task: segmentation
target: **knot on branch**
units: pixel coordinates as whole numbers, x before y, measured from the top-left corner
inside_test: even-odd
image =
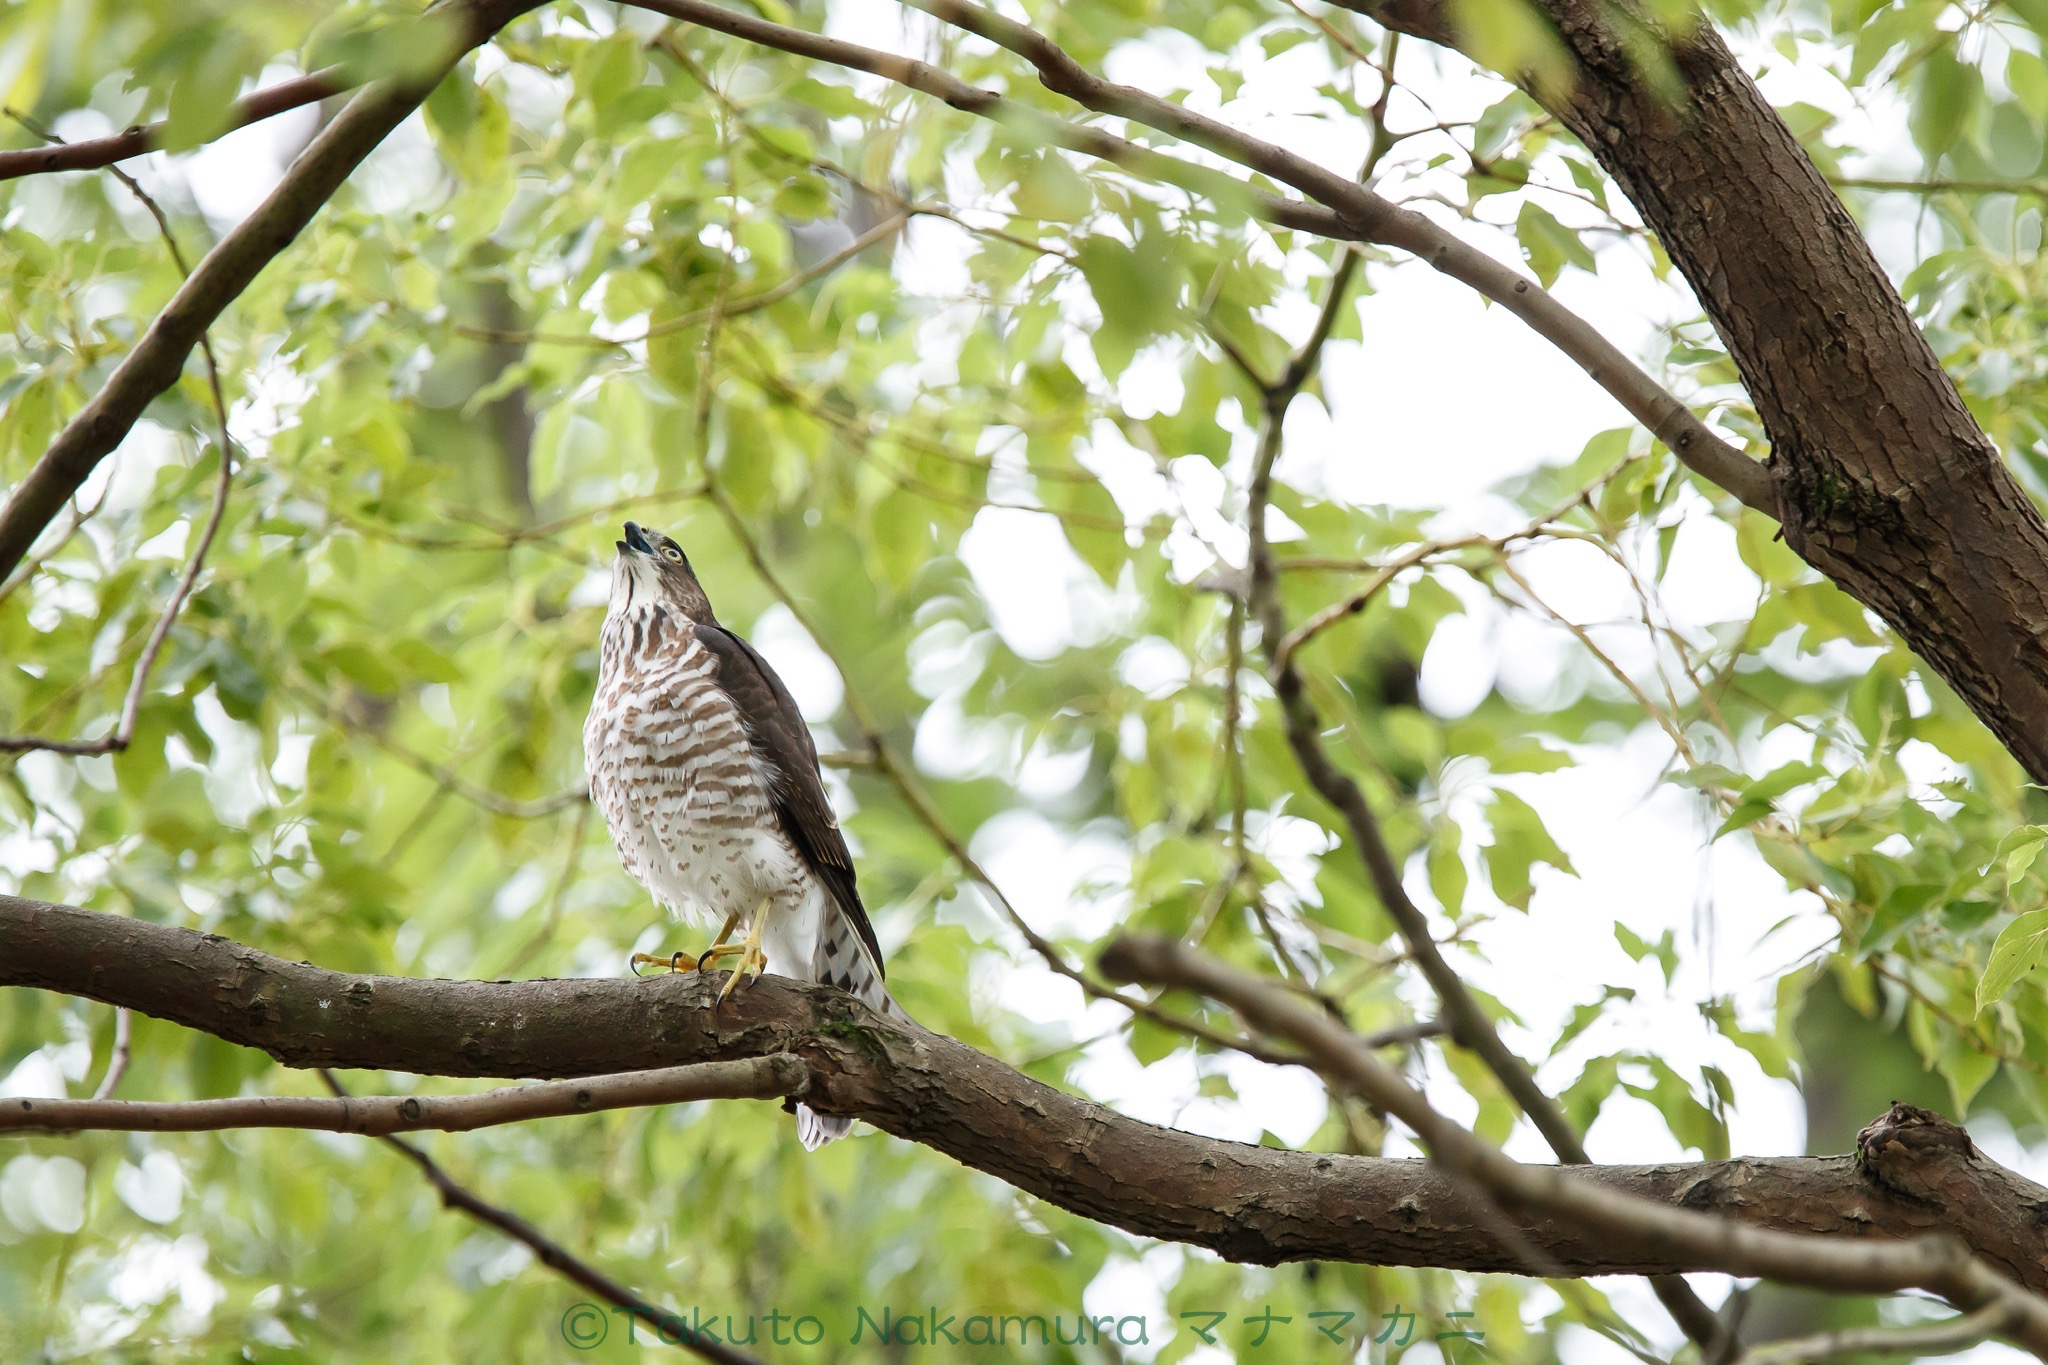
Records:
[[[1858,1133],[1856,1153],[1858,1167],[1865,1177],[1899,1196],[1940,1204],[1954,1200],[1958,1181],[1976,1184],[1972,1167],[1978,1154],[1965,1128],[1932,1111],[1894,1100],[1890,1109]]]
[[[1786,439],[1774,445],[1773,467],[1780,476],[1780,514],[1786,540],[1803,555],[1811,544],[1818,550],[1831,543],[1841,543],[1844,553],[1852,553],[1858,537],[1873,536],[1880,540],[1907,535],[1919,514],[1907,505],[1910,494],[1888,494],[1864,479],[1811,459],[1802,459],[1797,440]]]

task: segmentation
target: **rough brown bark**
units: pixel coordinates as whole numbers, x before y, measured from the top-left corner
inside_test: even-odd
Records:
[[[807,1101],[940,1151],[1069,1211],[1143,1235],[1204,1246],[1232,1260],[1263,1264],[1308,1259],[1520,1271],[1450,1179],[1426,1162],[1273,1150],[1157,1128],[1040,1083],[953,1040],[876,1016],[842,993],[767,977],[713,1009],[718,980],[690,974],[649,978],[482,982],[355,976],[282,960],[217,936],[37,901],[0,897],[0,986],[37,987],[116,1003],[264,1051],[286,1065],[400,1070],[448,1076],[554,1078],[793,1052],[812,1070]],[[1978,1154],[1958,1128],[1924,1115],[1873,1128],[1863,1156],[1571,1168],[1612,1189],[1769,1228],[1852,1238],[1950,1232],[2029,1289],[2048,1290],[2048,1192]],[[1568,1274],[1665,1274],[1712,1267],[1655,1260],[1542,1219],[1516,1220],[1521,1235]]]
[[[1768,433],[1786,541],[1812,565],[1879,614],[1959,693],[2038,782],[2048,772],[2048,528],[1964,403],[1838,197],[1708,23],[1670,46],[1685,87],[1675,102],[1651,87],[1614,33],[1602,0],[1537,0],[1575,61],[1577,81],[1566,97],[1537,93],[1613,175],[1688,281],[1731,354]],[[1436,0],[1339,0],[1389,27],[1455,46],[1458,37]]]

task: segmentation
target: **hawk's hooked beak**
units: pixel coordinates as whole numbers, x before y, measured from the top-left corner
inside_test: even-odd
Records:
[[[617,548],[623,551],[630,550],[637,553],[650,555],[654,553],[654,548],[643,530],[636,523],[629,521],[623,525],[625,539],[616,543]]]

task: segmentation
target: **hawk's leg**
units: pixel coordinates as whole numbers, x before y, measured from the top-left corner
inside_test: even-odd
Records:
[[[729,996],[742,978],[751,975],[757,977],[765,971],[766,960],[762,945],[762,935],[771,902],[764,898],[753,916],[748,935],[738,951],[739,959],[719,997],[720,1003]]]
[[[667,965],[671,972],[691,970],[709,970],[719,957],[741,954],[743,947],[726,944],[726,940],[736,926],[739,916],[734,913],[729,915],[715,939],[701,956],[694,956],[681,951],[665,956],[656,954],[634,953],[629,964],[636,974],[642,964]]]
[[[730,944],[726,941],[738,923],[739,914],[734,912],[728,915],[723,926],[713,942],[696,962],[696,970],[711,970],[720,957],[743,955],[746,946]]]

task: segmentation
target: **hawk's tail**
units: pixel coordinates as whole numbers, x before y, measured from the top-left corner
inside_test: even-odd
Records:
[[[835,908],[827,913],[814,956],[814,980],[849,992],[877,1011],[906,1022],[909,1017],[887,992],[880,966],[874,962],[849,918]],[[798,1136],[807,1150],[813,1150],[848,1133],[853,1125],[853,1118],[819,1113],[800,1103],[796,1109]]]

